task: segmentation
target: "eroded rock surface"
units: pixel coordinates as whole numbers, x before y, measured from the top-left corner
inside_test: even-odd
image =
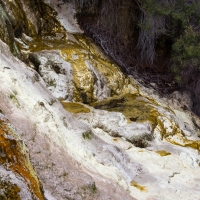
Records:
[[[127,199],[132,199],[124,190],[110,180],[102,177],[102,175],[98,175],[98,170],[90,163],[93,162],[98,166],[105,156],[112,157],[114,148],[114,153],[117,153],[114,146],[110,150],[103,141],[97,138],[91,142],[86,140],[83,136],[92,130],[84,123],[73,118],[52,95],[49,90],[46,89],[45,84],[41,77],[33,70],[12,56],[5,44],[1,43],[2,52],[0,61],[1,71],[1,79],[3,84],[1,86],[1,104],[0,108],[6,116],[19,131],[19,135],[23,139],[30,150],[31,160],[37,172],[43,186],[45,193],[48,198],[63,199],[67,198],[78,199],[106,199],[111,198],[115,199],[119,194],[127,196]],[[103,146],[107,148],[107,152],[102,151]],[[96,152],[97,157],[93,156]],[[113,191],[118,190],[118,193]]]

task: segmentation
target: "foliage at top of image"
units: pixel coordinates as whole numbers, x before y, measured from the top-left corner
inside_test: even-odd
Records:
[[[161,56],[160,49],[169,48],[169,54],[176,54],[176,48],[172,49],[172,45],[182,38],[179,38],[190,25],[199,27],[200,9],[200,2],[196,0],[122,0],[117,1],[113,0],[104,1],[98,0],[73,0],[77,9],[78,17],[81,26],[102,48],[105,52],[113,58],[118,64],[126,69],[130,73],[128,69],[139,63],[139,67],[146,65],[148,66],[157,64]],[[170,47],[166,46],[166,43],[170,43]]]
[[[141,52],[141,59],[146,60],[151,63],[155,62],[156,56],[156,46],[159,38],[161,37],[165,39],[165,40],[170,39],[172,44],[177,42],[180,38],[186,29],[191,25],[199,26],[199,21],[200,17],[199,13],[200,9],[200,4],[198,1],[176,0],[142,0],[138,1],[138,5],[141,11],[141,15],[139,25],[140,29],[140,33],[138,41],[138,47]],[[174,48],[172,54],[175,53],[176,55],[176,48]]]

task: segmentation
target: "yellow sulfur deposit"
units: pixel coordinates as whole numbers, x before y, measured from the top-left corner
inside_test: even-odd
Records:
[[[133,182],[132,180],[130,184],[132,184],[130,185],[136,187],[137,189],[143,192],[147,192],[147,190],[145,186],[143,186],[139,185],[136,181],[133,180]]]

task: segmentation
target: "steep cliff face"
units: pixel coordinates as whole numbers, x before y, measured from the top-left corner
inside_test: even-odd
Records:
[[[118,66],[107,58],[89,39],[85,38],[72,15],[74,11],[71,3],[59,7],[59,2],[51,0],[41,1],[6,1],[1,4],[2,33],[0,37],[8,46],[0,40],[0,103],[0,110],[15,128],[17,137],[24,141],[30,153],[30,160],[35,170],[31,166],[30,162],[20,157],[21,147],[19,142],[14,143],[17,148],[16,152],[12,152],[12,142],[8,141],[3,133],[0,139],[1,144],[8,147],[7,153],[11,164],[7,165],[2,156],[2,166],[0,174],[7,174],[9,168],[16,177],[11,176],[2,183],[2,187],[8,190],[1,195],[7,196],[12,190],[13,198],[30,199],[85,199],[89,200],[108,199],[176,199],[197,199],[200,195],[199,191],[200,159],[198,152],[200,151],[199,131],[200,121],[192,112],[182,110],[181,106],[189,106],[190,102],[185,101],[183,105],[179,105],[177,98],[170,99],[162,98],[152,89],[144,87],[131,77],[125,76]],[[15,33],[14,24],[24,24],[19,35]],[[12,55],[14,43],[18,48],[20,60]],[[19,175],[23,183],[15,184]],[[7,23],[8,16],[13,19]],[[15,161],[15,157],[19,158],[20,162]],[[13,29],[8,29],[10,23]],[[11,31],[11,36],[7,33]],[[21,191],[26,191],[22,195]]]

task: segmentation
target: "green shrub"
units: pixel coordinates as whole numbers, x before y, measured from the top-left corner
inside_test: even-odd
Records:
[[[200,70],[200,32],[195,31],[192,26],[190,26],[184,31],[183,35],[180,36],[173,45],[172,47],[173,53],[172,58],[173,64],[172,69],[175,74],[175,80],[180,83],[181,81],[181,74],[185,74],[188,72],[185,70],[191,70],[192,68],[196,70]]]
[[[82,137],[86,140],[91,140],[92,138],[92,132],[89,130],[87,131],[83,133],[82,132]]]

